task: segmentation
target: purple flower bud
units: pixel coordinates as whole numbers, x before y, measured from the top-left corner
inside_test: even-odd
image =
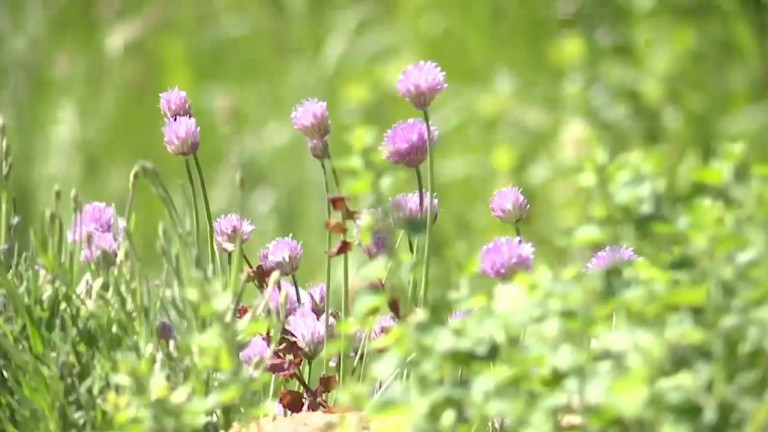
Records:
[[[371,339],[376,340],[382,337],[390,332],[392,328],[396,325],[397,319],[394,315],[389,314],[380,318],[378,322],[374,326],[371,332]]]
[[[289,235],[288,237],[278,238],[274,240],[263,249],[260,255],[261,263],[267,271],[279,270],[283,276],[289,276],[296,272],[301,261],[303,252],[302,244],[294,239]]]
[[[307,289],[311,303],[311,308],[316,315],[316,316],[320,316],[324,313],[326,300],[327,289],[325,283],[311,284]],[[302,307],[304,304],[302,302]]]
[[[608,246],[594,254],[587,264],[585,271],[589,273],[593,273],[608,270],[616,266],[621,264],[638,260],[639,258],[631,247],[621,246]]]
[[[179,116],[167,119],[163,129],[164,135],[164,142],[169,152],[174,155],[185,156],[193,155],[198,149],[200,142],[200,130],[194,117],[188,116]]]
[[[160,108],[163,115],[168,119],[180,116],[191,116],[191,105],[186,92],[181,90],[177,86],[160,94]]]
[[[239,354],[240,361],[246,366],[252,367],[256,361],[260,361],[267,360],[271,355],[269,344],[266,337],[262,336],[258,336],[251,339],[247,346]]]
[[[534,256],[534,248],[532,244],[523,241],[521,237],[512,237],[507,236],[497,238],[483,247],[481,252],[480,261],[481,272],[489,277],[502,280],[509,280],[518,270],[530,270]]]
[[[371,259],[373,259],[386,252],[389,245],[389,236],[380,210],[376,209],[370,209],[360,212],[357,218],[354,230],[354,235],[365,254]],[[366,228],[370,230],[370,235],[368,239],[363,239],[362,233]]]
[[[315,139],[307,139],[308,147],[312,156],[318,160],[322,160],[327,159],[329,154],[328,149],[328,142],[327,138],[317,138]]]
[[[493,216],[505,223],[515,224],[525,217],[529,208],[529,205],[520,188],[509,186],[495,192],[490,202],[491,211]]]
[[[421,61],[411,65],[402,72],[397,82],[397,89],[401,96],[411,102],[417,110],[424,111],[428,109],[433,99],[447,87],[445,80],[445,74],[437,63],[430,61]]]
[[[472,311],[467,309],[464,309],[460,310],[454,310],[449,318],[449,322],[457,321],[462,320],[472,313]]]
[[[385,134],[384,139],[380,147],[386,159],[393,164],[405,166],[411,168],[417,168],[427,159],[427,130],[426,125],[422,119],[415,118],[404,121],[400,121],[390,128]],[[434,147],[438,136],[438,130],[434,126],[430,126],[430,132],[429,141],[431,146]]]
[[[255,228],[250,221],[236,214],[235,213],[220,216],[214,223],[214,238],[216,245],[219,249],[229,253],[234,252],[238,238],[240,239],[241,245],[246,243],[249,239],[251,233]]]
[[[424,195],[423,206],[420,213],[420,194],[417,190],[416,192],[399,194],[390,200],[391,216],[393,224],[398,227],[406,229],[410,228],[414,225],[422,225],[426,219],[429,202],[430,200],[426,199],[426,192]],[[438,201],[435,194],[433,196],[432,203],[433,223],[436,223],[438,212]]]
[[[281,305],[281,300],[284,301],[283,308],[285,316],[293,315],[299,307],[296,295],[296,288],[292,283],[285,281],[281,281],[264,292],[267,297],[269,307],[276,315],[280,315]],[[309,298],[309,294],[304,290],[300,288],[298,289],[302,307],[308,304]]]
[[[81,261],[87,263],[95,262],[101,256],[112,257],[116,256],[119,244],[123,241],[125,220],[117,215],[114,207],[101,202],[92,202],[85,205],[79,213],[75,215],[72,226],[68,233],[68,239],[70,243],[74,242],[82,244]]]
[[[291,116],[292,122],[295,129],[301,132],[309,139],[325,139],[330,133],[330,123],[326,101],[321,101],[315,98],[310,98],[304,100],[293,109]]]
[[[173,327],[170,322],[163,320],[158,323],[157,328],[157,337],[161,340],[166,341],[164,342],[169,342],[175,338],[175,332]]]
[[[325,319],[324,315],[319,318],[308,308],[303,307],[298,309],[295,313],[287,318],[286,327],[294,336],[297,343],[303,349],[305,358],[309,361],[314,360],[322,351],[326,336]],[[335,326],[335,320],[331,317],[329,317],[329,326]]]

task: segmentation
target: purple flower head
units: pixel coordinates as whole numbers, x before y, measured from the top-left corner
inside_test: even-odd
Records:
[[[195,154],[199,147],[200,141],[200,130],[194,117],[188,116],[179,116],[167,119],[163,129],[164,135],[164,142],[168,151],[173,155],[184,156],[189,156]]]
[[[520,188],[510,186],[497,190],[494,194],[490,202],[491,214],[505,223],[515,224],[526,217],[529,205]]]
[[[401,96],[411,102],[417,110],[424,111],[428,109],[433,99],[447,87],[445,80],[445,74],[437,63],[430,61],[421,61],[411,65],[402,72],[397,82],[397,89]]]
[[[262,250],[260,255],[261,263],[268,272],[279,270],[283,276],[292,275],[298,268],[302,258],[303,251],[301,242],[297,242],[290,234],[288,237],[277,238],[270,243]]]
[[[265,336],[259,336],[251,339],[247,346],[242,350],[240,351],[239,356],[241,362],[246,366],[253,366],[257,360],[267,360],[271,354],[269,344]]]
[[[388,314],[380,318],[378,322],[374,326],[371,331],[371,339],[376,340],[382,337],[390,332],[392,328],[396,325],[397,321],[396,317],[392,314]]]
[[[279,283],[273,286],[266,292],[268,304],[270,308],[276,315],[280,315],[281,305],[281,301],[284,301],[283,307],[285,312],[285,316],[295,313],[299,306],[296,295],[296,288],[292,283],[285,281],[280,281]],[[309,303],[308,293],[299,287],[299,294],[302,306],[308,305]],[[283,295],[286,298],[283,300]]]
[[[301,132],[309,139],[325,139],[330,133],[330,123],[326,101],[321,101],[315,98],[310,98],[304,100],[293,109],[291,116],[292,122],[295,129]]]
[[[117,253],[118,247],[123,239],[125,224],[125,220],[117,215],[114,207],[101,202],[92,202],[85,205],[79,213],[75,215],[72,226],[68,233],[68,241],[82,244],[81,260],[86,263],[93,262],[102,256],[114,257]]]
[[[173,327],[170,322],[163,320],[158,323],[157,328],[157,337],[161,340],[166,341],[164,342],[169,342],[175,338],[175,332]]]
[[[635,261],[639,258],[631,247],[621,246],[608,246],[594,254],[587,264],[585,271],[589,273],[593,273],[602,271],[606,271],[620,264]]]
[[[322,160],[327,159],[329,154],[328,149],[328,142],[327,138],[313,138],[307,140],[308,147],[312,156],[318,160]]]
[[[305,358],[310,361],[314,360],[322,351],[326,336],[325,317],[324,315],[318,318],[311,309],[302,307],[298,309],[295,313],[287,318],[286,327],[294,336],[296,341],[303,350]],[[335,320],[329,316],[329,326],[335,326]]]
[[[325,307],[327,290],[325,283],[310,284],[307,290],[311,304],[311,308],[314,313],[318,316],[322,315],[325,311]]]
[[[253,224],[248,220],[236,214],[235,213],[220,216],[214,223],[214,238],[216,245],[219,249],[229,253],[234,252],[238,238],[240,239],[241,245],[247,242],[251,233],[255,228]]]
[[[160,94],[160,108],[163,115],[168,119],[180,116],[191,116],[191,105],[186,92],[181,90],[177,87],[174,87]]]
[[[489,277],[502,280],[509,280],[518,270],[530,270],[534,256],[534,246],[530,243],[523,241],[521,237],[515,237],[503,236],[495,239],[482,248],[480,259],[481,272]]]
[[[385,134],[384,139],[380,147],[386,159],[393,164],[405,166],[411,168],[417,168],[427,159],[427,130],[426,125],[422,119],[415,118],[404,121],[400,121],[390,128]],[[434,126],[430,126],[430,136],[429,138],[430,146],[434,147],[438,136],[438,130]]]
[[[426,193],[424,193],[423,206],[420,213],[420,194],[417,190],[416,192],[399,194],[390,200],[391,216],[392,221],[395,226],[406,229],[417,227],[421,227],[426,219],[429,202],[430,200],[426,199]],[[436,222],[439,210],[437,197],[433,195],[432,202],[433,223]]]

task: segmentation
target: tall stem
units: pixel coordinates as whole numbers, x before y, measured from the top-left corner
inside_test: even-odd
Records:
[[[207,190],[201,165],[197,154],[196,152],[193,156],[198,175],[203,198],[208,227],[209,259],[211,267],[215,270],[216,255],[214,245],[213,224]]]
[[[295,288],[295,292],[298,306],[302,306],[301,305],[300,291],[298,281],[296,276],[294,272],[292,275],[291,273],[292,280]]]
[[[191,165],[189,159],[185,157],[185,165],[186,171],[192,194],[193,208],[194,231],[195,243],[196,248],[199,248],[199,218],[197,197],[196,188],[193,177]]]
[[[422,274],[421,289],[419,299],[420,306],[425,303],[428,292],[430,261],[430,248],[433,214],[434,211],[432,203],[432,197],[434,193],[433,184],[434,174],[432,142],[430,123],[428,111],[424,109],[423,113],[426,130],[427,138],[427,210],[424,259]]]
[[[348,253],[343,253],[342,258],[343,263],[342,284],[341,315],[343,322],[347,320],[348,316],[349,290],[349,258]],[[342,193],[338,174],[332,160],[330,153],[328,153],[328,159],[335,185],[337,193],[341,195]],[[342,384],[344,377],[344,370],[345,356],[343,352],[339,357],[339,371],[338,376],[340,385]],[[342,331],[341,336],[342,346],[345,346],[346,342],[346,333]],[[341,239],[345,240],[346,236],[343,234]]]
[[[329,324],[329,310],[331,291],[331,257],[326,253],[326,297],[324,307],[324,326],[325,330],[324,339],[323,362],[323,373],[325,373],[328,364],[327,349],[327,339]],[[321,160],[320,162],[323,175],[326,206],[326,220],[330,220],[331,216],[331,204],[329,200],[330,192],[329,185],[329,181],[324,160]],[[332,236],[330,231],[326,230],[326,252],[331,250]]]

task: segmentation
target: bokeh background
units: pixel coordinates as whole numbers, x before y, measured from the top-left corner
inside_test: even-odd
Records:
[[[402,68],[419,59],[435,59],[446,70],[449,87],[433,104],[432,116],[441,133],[436,159],[436,184],[441,206],[435,254],[438,282],[449,285],[459,273],[472,273],[478,248],[493,236],[511,231],[491,217],[486,206],[493,189],[512,183],[522,187],[533,205],[523,233],[537,244],[537,260],[552,266],[581,265],[595,249],[610,241],[637,245],[640,255],[674,254],[685,246],[686,236],[676,237],[676,203],[734,180],[739,170],[713,169],[710,162],[723,156],[731,162],[764,160],[768,151],[760,139],[768,129],[768,4],[761,0],[581,0],[539,1],[389,0],[385,1],[297,0],[221,0],[213,2],[134,0],[0,0],[0,110],[6,119],[15,160],[13,186],[24,225],[51,204],[55,183],[67,193],[75,187],[83,200],[101,200],[125,206],[130,169],[141,159],[154,163],[177,195],[186,187],[183,161],[168,154],[162,143],[157,94],[176,84],[189,92],[202,132],[201,158],[207,174],[214,214],[240,210],[258,226],[252,251],[276,236],[292,233],[305,243],[306,257],[301,278],[320,280],[324,264],[322,176],[317,162],[308,154],[303,137],[291,128],[290,109],[304,97],[315,96],[329,101],[332,124],[331,146],[345,189],[359,208],[378,205],[394,194],[415,190],[413,173],[384,163],[377,149],[383,134],[395,121],[417,115],[393,88]],[[137,242],[144,254],[153,254],[162,207],[145,186],[139,188]],[[235,183],[238,171],[245,181],[241,192]]]

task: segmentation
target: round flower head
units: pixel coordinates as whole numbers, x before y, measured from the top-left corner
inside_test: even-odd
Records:
[[[198,149],[200,142],[200,130],[194,117],[188,116],[179,116],[167,119],[163,129],[164,135],[164,142],[168,151],[172,154],[182,156],[189,156],[194,154]]]
[[[81,261],[87,263],[95,262],[101,256],[114,257],[124,236],[125,220],[117,215],[114,207],[101,202],[92,202],[85,205],[79,213],[75,215],[72,226],[68,233],[68,241],[82,244]]]
[[[258,336],[251,339],[247,346],[239,353],[240,362],[247,366],[253,366],[257,360],[266,360],[270,355],[269,343],[267,341],[266,337],[262,336]]]
[[[325,317],[324,315],[318,318],[311,309],[302,307],[298,309],[295,313],[287,318],[286,323],[286,329],[294,335],[296,341],[304,352],[304,357],[309,361],[314,360],[322,351],[326,336]],[[329,326],[335,326],[335,320],[329,316]]]
[[[429,202],[431,200],[423,199],[423,206],[420,213],[420,194],[417,190],[416,192],[399,194],[390,200],[391,216],[393,224],[398,227],[406,229],[416,226],[421,226],[426,219]],[[433,224],[437,220],[438,212],[439,211],[437,198],[433,196],[432,201]],[[426,192],[424,196],[426,199]]]
[[[512,237],[506,236],[497,238],[483,247],[481,252],[480,261],[481,272],[489,277],[502,280],[509,280],[518,270],[530,270],[534,256],[534,248],[532,244],[523,241],[521,237]]]
[[[191,116],[191,105],[186,92],[181,90],[177,86],[160,94],[160,108],[163,115],[168,119],[180,116]]]
[[[293,284],[286,281],[282,281],[271,287],[265,293],[269,307],[276,315],[280,316],[281,304],[286,316],[293,315],[299,308],[299,302],[297,301],[296,288]],[[298,290],[301,302],[301,306],[310,305],[308,292],[300,288]]]
[[[635,261],[639,258],[631,247],[621,246],[608,246],[593,255],[593,256],[586,265],[586,271],[592,273],[609,270],[615,266],[625,263]]]
[[[292,275],[298,268],[302,258],[303,251],[301,242],[297,242],[290,234],[288,237],[277,238],[267,245],[262,251],[260,256],[262,265],[269,271],[279,270],[283,276]]]
[[[373,326],[371,333],[371,339],[376,340],[382,337],[391,331],[391,329],[395,326],[397,322],[397,318],[392,314],[388,314],[380,318],[378,322]]]
[[[309,139],[325,139],[330,133],[330,124],[327,106],[327,103],[314,98],[310,98],[304,100],[293,109],[291,116],[292,122],[295,129],[301,132]]]
[[[520,188],[509,186],[495,192],[490,202],[491,214],[505,223],[515,224],[526,217],[529,205]]]
[[[234,251],[239,237],[241,245],[246,243],[255,227],[249,220],[233,213],[234,214],[222,215],[214,222],[214,239],[217,247],[221,250],[230,253]]]
[[[326,300],[327,289],[325,283],[319,283],[310,285],[307,290],[309,298],[311,302],[311,309],[318,317],[324,313]]]
[[[386,132],[380,148],[387,160],[393,164],[405,166],[411,168],[419,167],[427,158],[427,129],[424,121],[418,118],[415,118],[404,121],[400,121],[393,126]],[[429,141],[431,146],[434,146],[439,133],[436,127],[430,126],[430,132]]]
[[[430,61],[421,61],[411,65],[402,72],[397,82],[397,89],[401,96],[411,102],[417,110],[424,111],[428,109],[433,99],[447,87],[445,80],[445,74],[437,63]]]

